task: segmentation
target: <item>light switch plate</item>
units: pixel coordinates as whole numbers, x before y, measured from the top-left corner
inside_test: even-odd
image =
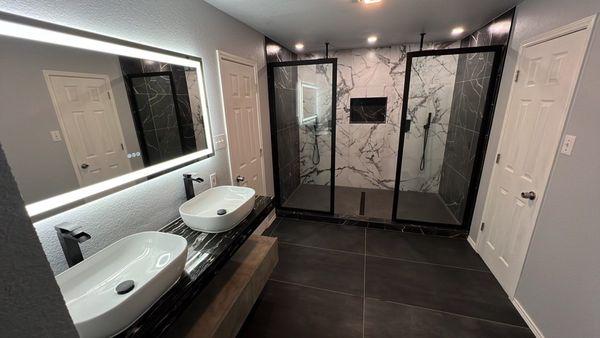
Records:
[[[210,187],[212,188],[217,186],[217,178],[216,173],[211,173],[210,176]]]
[[[213,141],[215,150],[217,150],[224,149],[226,146],[226,139],[225,134],[215,135]]]
[[[576,136],[567,134],[564,138],[561,148],[561,153],[570,156],[572,153],[573,148],[576,140]]]
[[[58,142],[62,141],[62,138],[60,132],[61,131],[55,130],[51,131],[50,132],[51,137],[54,142]]]

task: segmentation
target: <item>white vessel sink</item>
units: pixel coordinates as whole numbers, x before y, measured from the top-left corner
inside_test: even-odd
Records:
[[[219,186],[205,191],[180,206],[179,211],[182,219],[188,227],[198,231],[214,233],[224,232],[230,230],[236,226],[249,215],[254,206],[255,198],[255,192],[252,188],[233,186]]]
[[[187,256],[187,242],[185,238],[172,234],[157,232],[142,232],[123,238],[60,274],[56,278],[71,316],[78,332],[81,337],[107,337],[118,333],[126,328],[138,318],[178,280],[183,271]],[[132,290],[123,294],[117,294],[116,287],[129,279],[135,284]]]

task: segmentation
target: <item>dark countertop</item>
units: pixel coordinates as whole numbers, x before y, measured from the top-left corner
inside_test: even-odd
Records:
[[[257,196],[254,208],[250,215],[235,228],[227,232],[216,234],[195,231],[187,227],[180,217],[158,230],[183,236],[188,242],[188,255],[185,272],[171,289],[160,298],[147,312],[117,337],[126,337],[159,336],[164,333],[192,301],[212,279],[213,277],[256,229],[273,209],[273,201],[271,197]]]

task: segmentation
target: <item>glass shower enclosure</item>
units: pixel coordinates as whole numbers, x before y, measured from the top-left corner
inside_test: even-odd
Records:
[[[471,221],[490,128],[502,50],[501,46],[465,48],[421,51],[407,53],[407,59],[400,134],[393,209],[393,222],[452,227],[466,227]]]
[[[337,59],[308,60],[268,63],[270,109],[271,113],[271,130],[275,183],[275,203],[277,207],[292,210],[312,211],[333,214],[335,181],[334,169],[335,165],[335,127]]]

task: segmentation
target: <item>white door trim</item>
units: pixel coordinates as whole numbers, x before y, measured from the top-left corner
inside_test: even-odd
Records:
[[[563,117],[561,129],[561,136],[564,132],[565,123],[571,110],[573,97],[578,85],[586,56],[588,52],[590,40],[597,14],[577,21],[541,34],[523,41],[519,49],[517,64],[513,77],[510,79],[514,79],[518,70],[518,66],[523,54],[523,50],[528,47],[532,46],[576,32],[581,31],[586,31],[585,50],[578,61],[579,67],[579,73],[575,84],[570,90],[567,97],[567,112]],[[540,202],[540,206],[537,212],[534,216],[534,221],[533,228],[524,260],[519,268],[519,276],[521,276],[523,267],[535,230],[539,213],[543,206],[545,194],[548,187],[547,183],[551,176],[556,164],[558,147],[554,154],[552,168],[545,187],[545,191]],[[510,92],[501,131],[500,140],[495,151],[498,152],[506,132],[506,122],[510,105],[515,95],[514,91],[516,87],[513,82]],[[489,201],[492,196],[492,192],[489,188],[486,197],[482,220],[483,223],[487,219],[489,211]],[[478,224],[478,233],[476,246],[478,252],[482,252],[482,246],[484,242],[481,228]],[[498,174],[498,167],[494,166],[491,179],[488,187],[492,187]],[[518,285],[517,281],[515,288],[508,293],[509,299],[514,300],[516,289]]]
[[[111,98],[110,100],[114,113],[115,111],[117,125],[125,153],[128,153],[118,111],[114,100],[115,96],[113,92],[109,76],[102,74],[98,74],[49,70],[42,70],[44,77],[59,124],[73,167],[75,173],[80,187],[83,187],[83,181],[76,158],[74,148],[67,133],[65,124],[60,113],[60,107],[51,80],[51,76],[93,78],[105,80],[109,94]],[[128,159],[126,162],[130,173],[132,170],[131,163]]]
[[[228,127],[225,101],[225,97],[223,91],[223,81],[221,73],[222,67],[221,65],[222,61],[229,61],[252,67],[255,79],[256,93],[256,107],[258,126],[259,137],[260,157],[261,165],[262,185],[263,193],[266,194],[266,177],[264,155],[263,134],[262,129],[260,99],[260,92],[258,80],[258,67],[256,61],[244,58],[221,50],[217,50],[219,82],[221,98],[222,111],[225,124],[225,133],[227,141],[227,150],[231,183],[231,185],[235,185],[234,180],[232,166]]]

